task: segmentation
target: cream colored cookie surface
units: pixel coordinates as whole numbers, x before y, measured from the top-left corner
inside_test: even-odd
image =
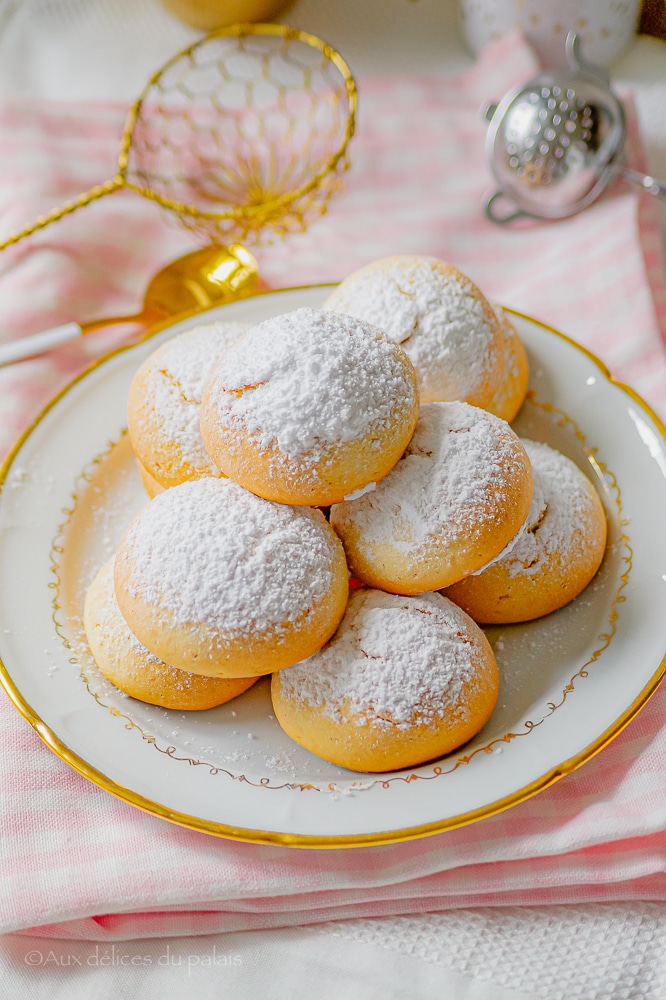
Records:
[[[154,478],[137,458],[136,462],[140,478],[146,492],[151,499],[164,491],[165,487]]]
[[[482,409],[459,402],[424,404],[412,441],[392,472],[374,489],[352,501],[333,506],[329,520],[342,539],[351,573],[365,584],[397,593],[412,594],[443,588],[487,564],[514,537],[529,513],[533,487],[532,468],[522,443],[507,423]]]
[[[128,396],[128,430],[135,455],[149,476],[165,488],[205,475],[220,475],[204,448],[199,426],[200,407],[204,383],[215,363],[246,329],[245,325],[237,323],[216,323],[196,327],[164,343],[144,361],[133,379]]]
[[[114,590],[114,558],[100,569],[87,593],[84,610],[84,624],[90,649],[101,673],[123,692],[144,702],[175,710],[205,710],[225,703],[242,693],[255,683],[256,677],[226,679],[203,676],[173,667],[151,654],[133,635],[119,609]]]
[[[361,771],[379,772],[411,767],[451,752],[474,736],[487,722],[497,701],[499,685],[497,666],[486,636],[462,610],[436,593],[403,598],[375,590],[358,590],[351,595],[347,612],[337,632],[324,648],[304,662],[273,675],[272,696],[276,717],[289,736],[312,752],[337,765]]]
[[[371,326],[353,318],[319,310],[304,308],[266,320],[250,331],[223,357],[206,385],[201,414],[201,431],[208,452],[222,472],[258,495],[284,503],[326,506],[385,476],[399,458],[412,435],[418,416],[419,405],[415,371],[405,353]]]
[[[532,620],[566,605],[586,587],[600,566],[606,547],[607,524],[603,506],[591,482],[573,461],[545,444],[525,440],[524,444],[533,466],[535,478],[534,502],[525,528],[507,554],[486,569],[447,588],[446,595],[458,603],[476,620],[485,624],[498,624]]]
[[[463,400],[479,406],[487,406],[499,386],[504,362],[504,345],[502,328],[491,305],[473,282],[454,267],[432,256],[400,255],[374,261],[345,278],[326,300],[324,308],[352,315],[374,324],[394,342],[402,346],[414,364],[419,382],[421,402]]]
[[[509,422],[515,418],[521,407],[527,392],[529,376],[529,365],[526,350],[518,333],[507,312],[499,306],[495,306],[495,311],[502,325],[504,336],[505,350],[502,380],[492,399],[486,408],[492,413]]]
[[[180,668],[211,676],[240,677],[264,674],[291,664],[312,654],[329,638],[344,613],[348,592],[346,564],[342,545],[320,512],[305,508],[295,508],[263,500],[230,480],[207,477],[173,487],[153,499],[131,524],[119,546],[115,562],[115,589],[121,612],[139,641],[158,657]]]

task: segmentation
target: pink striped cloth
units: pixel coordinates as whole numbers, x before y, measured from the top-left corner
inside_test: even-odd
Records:
[[[1,880],[0,930],[104,940],[194,934],[305,923],[351,916],[381,915],[483,905],[666,898],[666,691],[660,690],[620,737],[583,767],[535,797],[491,819],[416,842],[358,850],[307,851],[228,842],[169,825],[116,800],[70,770],[48,750],[3,697],[0,701]],[[471,72],[458,79],[394,78],[364,82],[347,191],[309,232],[260,252],[263,274],[273,286],[335,280],[369,260],[392,253],[428,253],[450,260],[475,279],[491,298],[533,315],[581,340],[666,417],[666,365],[661,337],[666,333],[664,277],[652,202],[619,183],[585,213],[571,220],[514,231],[497,229],[483,219],[479,206],[492,184],[484,155],[481,105],[536,72],[534,57],[522,39],[512,35],[495,44]],[[163,263],[192,247],[184,233],[165,226],[154,205],[123,191],[3,253],[0,259],[0,336],[10,339],[63,321],[136,308],[146,279]],[[5,236],[66,198],[112,176],[123,116],[120,107],[0,105],[0,222]],[[50,395],[110,339],[101,334],[87,345],[69,345],[48,356],[0,372],[1,443],[4,450]],[[634,167],[645,166],[632,117],[629,154]]]

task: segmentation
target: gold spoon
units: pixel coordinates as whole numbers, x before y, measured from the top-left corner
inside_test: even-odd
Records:
[[[130,323],[146,327],[181,314],[201,310],[252,294],[256,291],[258,268],[255,258],[241,245],[233,244],[227,247],[211,246],[192,252],[169,263],[154,275],[146,289],[141,310],[136,314],[103,318],[80,323],[68,323],[0,346],[0,367],[46,352],[63,343],[107,326]]]

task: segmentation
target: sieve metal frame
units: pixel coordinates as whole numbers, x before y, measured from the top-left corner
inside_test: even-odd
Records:
[[[545,72],[512,89],[502,98],[493,114],[486,136],[485,145],[486,155],[494,177],[501,188],[486,199],[485,208],[487,216],[494,222],[504,223],[523,217],[537,219],[555,220],[570,217],[587,207],[598,198],[613,176],[613,166],[622,155],[626,134],[626,117],[621,102],[612,94],[616,108],[617,118],[613,149],[597,175],[597,179],[591,189],[584,196],[567,206],[541,206],[538,212],[532,209],[533,201],[528,198],[522,199],[520,187],[510,183],[510,190],[504,190],[508,179],[498,162],[499,133],[509,109],[519,97],[543,86],[569,83],[573,86],[586,76],[580,72],[557,76],[553,73]],[[517,209],[512,215],[498,216],[494,207],[501,197],[514,203]],[[590,77],[590,82],[598,83]]]
[[[349,67],[337,51],[314,35],[285,25],[270,24],[240,23],[224,28],[216,29],[178,53],[167,62],[151,77],[139,98],[135,101],[130,110],[124,127],[118,163],[118,178],[122,178],[122,184],[166,208],[182,214],[214,221],[223,219],[236,220],[254,220],[270,214],[277,209],[287,207],[318,186],[324,178],[333,173],[345,155],[350,141],[354,134],[358,99],[356,83]],[[206,211],[166,197],[148,188],[142,188],[126,178],[133,133],[143,105],[152,88],[157,85],[161,77],[175,64],[212,40],[219,37],[238,38],[252,35],[280,36],[286,41],[299,40],[317,50],[338,69],[345,85],[348,102],[348,117],[342,144],[319,171],[297,189],[257,205],[247,206],[234,206],[225,211]]]
[[[500,189],[487,197],[484,206],[485,216],[496,224],[506,224],[522,218],[553,221],[570,217],[586,208],[597,199],[616,173],[616,168],[622,159],[627,129],[626,117],[623,105],[611,88],[608,72],[602,67],[586,62],[582,56],[579,36],[571,32],[566,39],[566,49],[571,69],[559,71],[546,70],[508,91],[496,105],[490,105],[486,110],[486,117],[490,120],[485,142],[486,157]],[[596,180],[586,193],[564,205],[535,204],[535,199],[524,193],[525,189],[515,182],[512,173],[504,168],[502,161],[503,150],[500,132],[508,112],[519,98],[554,86],[575,88],[583,82],[597,89],[611,113],[613,125],[604,161],[595,167]],[[505,198],[514,210],[505,214],[497,213],[498,203]]]
[[[212,223],[225,221],[245,223],[241,239],[246,239],[248,234],[259,231],[266,220],[282,211],[286,214],[290,206],[320,186],[325,179],[346,164],[347,147],[355,131],[358,96],[356,83],[350,68],[340,54],[331,46],[314,35],[289,26],[276,24],[239,23],[207,33],[187,48],[178,52],[152,75],[139,97],[130,107],[122,133],[117,171],[113,178],[94,187],[37,219],[30,225],[0,242],[1,251],[51,224],[105,196],[123,188],[132,190],[149,200],[176,214],[178,218],[199,219]],[[320,169],[298,188],[256,205],[233,206],[221,211],[207,211],[162,195],[148,187],[143,187],[128,179],[127,175],[133,132],[139,118],[142,107],[151,90],[174,64],[216,38],[238,38],[257,35],[281,36],[286,43],[298,40],[321,52],[325,59],[332,63],[341,75],[347,99],[348,112],[342,143]],[[228,234],[230,243],[239,241],[231,230]]]

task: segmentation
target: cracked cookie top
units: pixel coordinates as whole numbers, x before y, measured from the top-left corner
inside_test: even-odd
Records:
[[[490,304],[473,282],[454,267],[431,256],[403,255],[378,260],[349,275],[327,299],[323,308],[351,315],[377,325],[393,342],[401,345],[414,365],[418,378],[422,402],[463,400],[478,406],[488,406],[500,384],[504,363],[504,337],[501,325]]]

